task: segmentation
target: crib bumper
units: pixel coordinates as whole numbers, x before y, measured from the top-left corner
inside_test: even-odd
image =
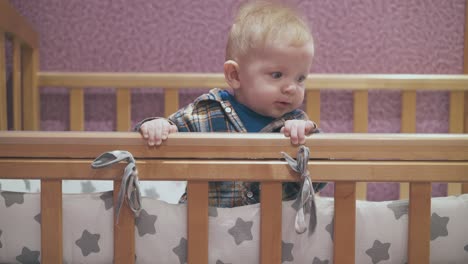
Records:
[[[64,263],[111,263],[113,256],[113,207],[112,192],[87,194],[64,194],[63,199],[63,249]],[[380,202],[357,201],[356,226],[356,263],[406,263],[407,252],[408,201],[404,200]],[[187,254],[186,205],[176,205],[144,197],[142,213],[136,219],[135,233],[136,239],[136,263],[152,263],[156,260],[160,263],[185,263]],[[259,239],[260,207],[258,204],[234,208],[209,208],[209,263],[259,263]],[[18,262],[35,263],[40,260],[40,194],[32,193],[0,192],[0,263],[14,263]],[[297,204],[292,201],[283,203],[282,263],[333,263],[333,226],[334,200],[329,198],[316,198],[318,224],[314,234],[310,236],[306,233],[296,234],[294,227]],[[455,197],[432,198],[431,214],[431,263],[468,263],[468,194]]]

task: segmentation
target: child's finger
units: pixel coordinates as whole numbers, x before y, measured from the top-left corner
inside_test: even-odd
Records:
[[[140,128],[140,132],[144,139],[148,139],[148,131],[147,127],[143,124]]]
[[[290,133],[291,143],[294,144],[298,144],[297,129],[297,125],[294,123],[292,123],[290,129]]]

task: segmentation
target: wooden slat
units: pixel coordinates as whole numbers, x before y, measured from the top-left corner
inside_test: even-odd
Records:
[[[334,193],[335,197],[334,204],[335,208],[334,223],[334,263],[339,264],[351,264],[355,263],[355,241],[356,219],[356,194],[355,192],[356,186],[355,182],[335,182],[335,191]]]
[[[117,101],[116,105],[117,109],[117,131],[130,131],[131,129],[131,93],[130,89],[119,89],[118,88],[116,98],[117,96]]]
[[[320,111],[321,103],[320,90],[310,90],[306,91],[306,97],[307,103],[306,108],[306,112],[310,119],[313,120],[320,128],[320,117],[321,113]]]
[[[464,113],[465,107],[464,102],[465,104],[464,91],[455,91],[450,93],[450,108],[449,129],[449,133],[460,134],[464,132]],[[448,183],[447,195],[458,195],[462,193],[462,187],[460,183]]]
[[[119,264],[135,264],[135,219],[133,213],[125,201],[120,211],[119,221],[117,225],[117,223],[114,216],[114,263]],[[114,215],[116,209],[117,199],[121,186],[121,180],[114,180],[114,189],[113,195],[114,201]],[[121,175],[117,173],[114,173],[114,179],[116,175]],[[120,172],[124,170],[121,168]]]
[[[62,180],[42,180],[41,183],[41,263],[62,263],[63,258],[62,213]]]
[[[401,121],[401,133],[416,133],[416,91],[402,91],[402,98]],[[399,195],[400,199],[409,199],[409,183],[403,182],[405,183],[400,183],[400,190]]]
[[[261,182],[261,219],[260,232],[261,236],[260,241],[260,263],[265,264],[278,264],[282,263],[282,254],[281,256],[282,249],[282,211],[281,207],[282,195],[282,186],[281,182]]]
[[[22,64],[23,70],[22,74],[23,94],[23,130],[39,130],[40,126],[40,111],[39,92],[37,78],[37,74],[39,66],[39,51],[36,49],[32,49],[22,46]]]
[[[408,238],[408,263],[414,264],[425,264],[430,263],[430,246],[431,214],[430,216],[431,208],[431,183],[428,182],[424,183],[411,183],[410,186],[409,215]]]
[[[188,202],[187,230],[188,244],[187,263],[208,263],[208,182],[197,182],[189,181],[187,186]]]
[[[5,43],[6,39],[5,36],[5,32],[0,29],[0,130],[7,130],[8,128],[8,115],[7,111],[8,107],[7,100],[6,74],[6,63],[5,52],[6,54]]]
[[[178,89],[165,89],[164,101],[165,103],[165,111],[164,113],[166,117],[170,116],[171,114],[176,112],[179,108],[179,96]]]
[[[164,157],[181,158],[220,158],[219,152],[223,150],[223,158],[271,158],[276,159],[281,157],[280,152],[284,151],[290,155],[297,155],[297,147],[291,145],[290,140],[277,133],[176,133],[170,135],[170,139],[157,148],[148,146],[138,133],[130,132],[56,132],[0,131],[0,157],[45,157],[90,158],[95,159],[96,153],[100,153],[114,149],[124,149],[131,152],[136,158]],[[462,134],[415,134],[332,134],[323,133],[307,138],[306,146],[313,150],[310,154],[310,158],[330,159],[328,158],[340,159],[367,160],[371,159],[396,160],[468,160],[468,135]]]
[[[22,130],[22,98],[21,75],[21,47],[20,40],[15,36],[12,41],[13,47],[13,60],[12,64],[13,86],[13,130]]]
[[[446,162],[440,161],[428,162],[394,161],[309,161],[311,177],[319,181],[373,181],[380,182],[405,181],[412,182],[436,181],[468,182],[468,162]],[[177,180],[209,181],[215,178],[221,181],[231,181],[235,180],[250,181],[294,181],[298,178],[287,167],[284,161],[259,160],[255,161],[247,160],[201,160],[179,159],[170,161],[165,159],[160,160],[137,158],[140,177],[141,180]],[[0,163],[0,177],[15,179],[33,179],[37,178],[62,179],[90,179],[111,180],[125,168],[116,165],[116,169],[106,169],[104,173],[99,170],[92,170],[89,165],[92,159],[9,159],[1,158]]]
[[[85,112],[84,107],[84,93],[83,88],[72,88],[69,95],[70,99],[70,130],[73,131],[82,131],[85,129],[84,124],[85,119],[84,116]]]
[[[354,91],[354,113],[353,117],[354,123],[354,133],[368,133],[368,91]],[[356,198],[360,200],[367,200],[367,183],[363,182],[357,183]]]
[[[464,60],[463,71],[465,75],[468,74],[468,4],[465,4],[465,24],[464,45]],[[464,133],[468,133],[468,92],[465,91],[464,96],[464,109]],[[464,183],[463,185],[462,183],[462,193],[468,193],[468,183]]]
[[[39,72],[39,79],[40,86],[53,87],[101,87],[130,88],[134,87],[145,88],[150,88],[159,87],[167,89],[178,88],[210,88],[215,87],[224,88],[228,87],[224,79],[224,74],[216,73],[101,73],[79,72],[81,73],[53,72]],[[388,90],[417,90],[415,89],[454,91],[455,90],[468,91],[468,76],[462,75],[446,74],[448,75],[436,74],[432,75],[426,74],[310,74],[305,83],[306,89],[315,90],[322,89],[367,90],[371,89]]]

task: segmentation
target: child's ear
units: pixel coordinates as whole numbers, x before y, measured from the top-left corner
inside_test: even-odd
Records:
[[[240,87],[239,71],[239,67],[238,63],[233,60],[229,60],[224,63],[224,71],[225,79],[227,83],[232,89],[236,89]]]

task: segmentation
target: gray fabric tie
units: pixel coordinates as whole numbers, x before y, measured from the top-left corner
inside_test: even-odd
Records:
[[[93,161],[91,165],[94,169],[104,168],[124,160],[128,163],[124,170],[122,178],[121,187],[118,196],[117,202],[117,206],[115,212],[116,222],[118,225],[120,210],[126,195],[128,205],[133,212],[136,217],[140,215],[139,214],[141,209],[141,195],[138,178],[138,172],[136,167],[135,160],[130,152],[126,151],[114,150],[116,151],[107,152],[102,154]]]
[[[300,175],[302,180],[301,187],[301,192],[297,199],[300,203],[300,207],[296,213],[295,224],[295,228],[296,232],[300,234],[304,233],[307,229],[305,214],[310,212],[309,227],[309,235],[313,233],[315,229],[317,224],[316,207],[314,199],[315,194],[310,176],[308,169],[308,163],[310,151],[308,147],[301,145],[299,148],[297,155],[297,161],[290,157],[287,153],[281,152],[283,156],[286,160],[291,168]]]

